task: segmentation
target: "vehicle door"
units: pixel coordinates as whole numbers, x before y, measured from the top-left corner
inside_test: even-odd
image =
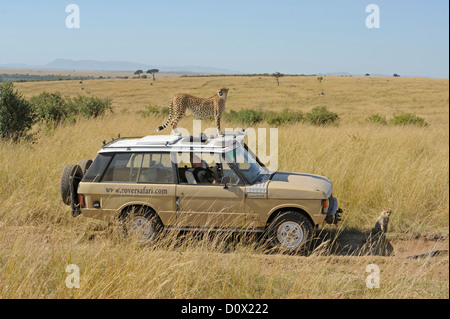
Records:
[[[192,152],[188,154],[184,153],[176,153],[176,160],[178,168],[179,182],[176,189],[177,213],[177,224],[181,227],[188,227],[229,228],[244,227],[246,223],[245,198],[245,187],[238,177],[223,160],[221,153],[208,153]],[[199,180],[194,174],[196,170],[195,163],[192,162],[193,158],[200,159],[202,168],[210,170],[216,179],[216,182],[212,181]],[[230,176],[233,184],[226,187],[220,181],[223,176]]]

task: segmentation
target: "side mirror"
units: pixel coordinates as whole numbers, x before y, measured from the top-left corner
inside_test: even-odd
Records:
[[[224,189],[225,189],[229,188],[229,184],[231,184],[231,178],[230,176],[226,176],[222,178],[222,184],[224,184]]]

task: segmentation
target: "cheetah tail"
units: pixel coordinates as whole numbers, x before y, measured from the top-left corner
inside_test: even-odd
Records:
[[[173,105],[171,101],[169,113],[169,117],[165,124],[160,126],[157,128],[157,132],[158,132],[165,129],[170,123],[172,119],[173,115],[172,109],[173,107]]]

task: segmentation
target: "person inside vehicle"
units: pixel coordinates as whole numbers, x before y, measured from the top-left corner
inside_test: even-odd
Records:
[[[202,162],[200,158],[196,155],[191,153],[190,157],[190,161],[192,166],[192,168],[194,168],[193,174],[196,181],[200,184],[218,184],[219,180],[217,170],[216,168],[211,169],[207,167],[205,169],[202,165]]]

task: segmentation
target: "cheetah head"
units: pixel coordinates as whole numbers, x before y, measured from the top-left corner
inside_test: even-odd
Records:
[[[383,210],[382,213],[383,215],[389,217],[391,215],[392,211],[390,208],[387,208]]]
[[[219,97],[220,98],[226,100],[227,98],[227,94],[229,90],[228,88],[219,88],[217,92],[217,93]]]
[[[385,209],[381,212],[381,213],[379,218],[384,222],[382,223],[386,223],[386,225],[389,221],[389,218],[392,212],[393,211],[389,208]]]

